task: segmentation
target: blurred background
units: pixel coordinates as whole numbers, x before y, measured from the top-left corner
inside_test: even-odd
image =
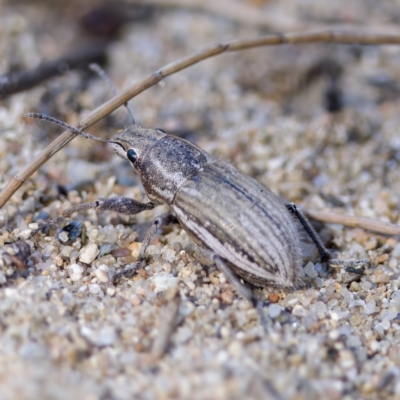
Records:
[[[399,277],[400,249],[396,239],[355,229],[315,224],[328,247],[340,250],[343,258],[370,258],[375,266],[359,281],[351,283],[321,268],[310,278],[313,287],[280,297],[276,331],[263,336],[251,311],[241,300],[221,296],[227,288],[207,272],[194,289],[188,284],[182,315],[188,316],[173,338],[173,351],[159,364],[149,367],[145,357],[153,339],[163,303],[125,284],[116,292],[107,292],[110,284],[102,284],[94,294],[81,289],[86,283],[73,283],[68,274],[69,259],[52,239],[28,238],[37,257],[28,265],[31,275],[8,281],[0,289],[0,398],[104,399],[143,398],[251,398],[340,399],[400,395],[400,387],[395,378],[399,373]],[[283,197],[311,209],[330,210],[399,224],[400,164],[400,47],[317,44],[266,47],[220,55],[172,75],[129,102],[138,124],[148,127],[156,127],[189,140],[254,177]],[[26,112],[41,112],[76,126],[81,118],[113,96],[106,84],[87,65],[95,61],[104,68],[117,88],[124,89],[169,63],[218,42],[267,34],[322,28],[347,27],[399,33],[400,2],[354,1],[348,2],[236,0],[63,1],[0,1],[0,189],[62,132],[62,128],[22,118]],[[114,195],[142,198],[143,194],[133,170],[102,143],[76,138],[35,173],[0,211],[1,245],[13,242],[29,231],[30,224],[56,217],[64,209],[76,203]],[[106,226],[120,226],[114,243],[122,249],[121,237],[137,234],[140,240],[155,215],[167,210],[162,207],[130,218],[109,213],[92,213],[75,217],[89,231]],[[93,134],[107,139],[131,124],[127,111],[121,108],[88,129]],[[187,238],[177,229],[155,244],[153,257],[172,242],[189,243]],[[177,259],[170,263],[169,272],[181,277],[185,266],[177,250]],[[87,285],[92,281],[95,267],[85,266]],[[123,258],[114,253],[114,261],[123,266]],[[88,239],[82,235],[74,252]],[[268,291],[257,292],[267,299]]]

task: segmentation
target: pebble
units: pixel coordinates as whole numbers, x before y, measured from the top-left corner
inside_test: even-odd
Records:
[[[63,247],[60,253],[61,257],[70,258],[71,253],[74,249],[73,247],[69,246],[63,246]]]
[[[380,317],[383,321],[385,319],[390,321],[391,320],[395,319],[397,317],[398,313],[397,311],[393,311],[388,309],[384,310],[383,310],[380,315]]]
[[[175,250],[168,247],[166,247],[165,251],[163,253],[163,259],[167,262],[171,263],[175,260],[176,256],[176,254]]]
[[[364,309],[364,310],[366,314],[371,314],[375,312],[376,304],[375,300],[371,300],[365,304]]]
[[[102,269],[101,270],[100,268],[95,271],[95,275],[99,282],[105,283],[109,282],[109,280],[108,273]]]
[[[268,297],[269,301],[271,301],[273,303],[277,303],[279,300],[279,295],[275,293],[270,293]]]
[[[106,290],[106,294],[111,297],[115,296],[116,292],[116,291],[115,287],[108,287]]]
[[[397,268],[398,266],[398,260],[394,258],[391,258],[388,263],[389,268],[393,269],[393,270]]]
[[[292,314],[293,315],[297,317],[304,317],[306,315],[306,311],[303,306],[297,304],[293,307]]]
[[[400,243],[396,243],[396,244],[393,249],[392,254],[391,252],[392,257],[400,259]]]
[[[69,240],[68,233],[64,231],[62,232],[58,235],[58,239],[62,242],[64,243],[68,241]]]
[[[137,260],[141,249],[142,247],[142,243],[138,242],[132,242],[128,247],[131,252],[132,257],[133,257]]]
[[[389,320],[387,319],[383,319],[381,322],[382,327],[384,330],[388,330],[390,328],[390,324],[391,325]]]
[[[277,304],[270,304],[268,308],[268,313],[271,318],[275,318],[279,316],[281,313],[281,307]]]
[[[318,275],[317,271],[316,271],[313,263],[312,262],[308,262],[306,266],[304,267],[304,271],[307,276],[311,278],[315,278],[319,276]]]
[[[114,244],[106,243],[102,245],[101,245],[99,249],[98,259],[106,255],[111,253],[115,248],[116,250],[116,245]]]
[[[49,215],[46,211],[41,211],[36,214],[35,214],[33,218],[33,222],[36,222],[41,220],[45,221],[45,220],[49,219],[50,216]]]
[[[101,242],[106,242],[111,244],[115,244],[117,242],[118,238],[118,234],[115,228],[111,225],[107,225],[99,230],[98,241]]]
[[[116,331],[114,327],[108,326],[104,327],[97,331],[86,327],[81,327],[81,334],[87,339],[94,345],[99,347],[110,346],[116,341],[117,337]]]
[[[63,233],[67,233],[69,241],[73,241],[79,237],[80,237],[82,232],[83,226],[82,222],[74,220],[65,226],[57,236],[58,237]]]
[[[84,263],[89,264],[94,261],[99,253],[99,249],[96,244],[92,243],[91,243],[82,248],[79,253],[80,255],[78,260]]]
[[[152,282],[154,285],[154,291],[157,293],[170,290],[171,289],[175,288],[178,284],[178,278],[173,276],[172,274],[160,274],[152,277]]]
[[[83,267],[77,264],[72,264],[66,268],[69,274],[70,279],[74,282],[79,281],[82,277],[82,276],[84,269]]]
[[[131,251],[129,249],[125,248],[117,248],[111,252],[112,256],[116,258],[126,257],[131,255]]]
[[[91,283],[90,285],[89,283],[89,292],[92,294],[96,294],[100,292],[101,290],[101,288],[99,284],[95,283]]]
[[[19,238],[25,240],[29,239],[30,235],[31,237],[32,229],[27,228],[29,229],[26,229],[22,230],[19,234]]]

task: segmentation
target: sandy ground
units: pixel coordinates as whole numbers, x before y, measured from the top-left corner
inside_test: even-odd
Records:
[[[164,230],[149,246],[147,266],[132,278],[114,287],[110,278],[124,266],[135,261],[145,233],[154,217],[168,210],[163,206],[130,218],[107,212],[85,212],[64,222],[75,229],[61,235],[54,228],[46,234],[31,234],[41,221],[59,216],[64,208],[101,197],[122,196],[144,199],[138,180],[131,168],[105,145],[77,138],[50,160],[24,184],[0,212],[0,240],[3,264],[0,269],[0,399],[168,399],[172,398],[199,399],[317,399],[400,398],[400,244],[396,238],[335,225],[315,224],[326,245],[341,259],[370,259],[371,265],[361,277],[348,274],[342,268],[330,269],[316,261],[303,269],[307,287],[292,293],[254,289],[260,299],[275,301],[263,310],[270,323],[267,333],[262,329],[256,310],[238,295],[222,274],[195,261],[193,244],[178,225]],[[400,75],[400,48],[395,46],[367,47],[319,44],[258,49],[219,56],[182,71],[143,93],[130,102],[139,125],[157,127],[188,139],[254,177],[282,196],[301,206],[399,223],[400,163],[399,111]],[[124,88],[165,64],[221,40],[259,36],[262,30],[208,14],[180,9],[155,13],[152,19],[126,25],[109,48],[106,69],[117,88]],[[72,71],[25,92],[8,97],[0,103],[0,174],[2,187],[62,131],[49,124],[23,120],[23,114],[30,111],[44,112],[73,124],[111,96],[105,84],[88,71]],[[56,57],[86,38],[76,16],[84,11],[74,1],[67,4],[10,2],[0,5],[0,71],[29,68]],[[366,21],[375,24],[396,23],[399,3],[380,7],[356,2],[346,10],[299,2],[296,7],[279,2],[244,2],[265,12],[270,6],[285,27],[285,10],[308,27],[315,23]],[[130,123],[126,112],[121,110],[89,129],[91,133],[108,139]],[[17,240],[24,240],[29,248],[20,247],[28,270],[23,271],[5,254]],[[155,348],[162,340],[169,317],[177,322],[164,356],[155,357]],[[170,293],[178,291],[180,302],[171,299]]]

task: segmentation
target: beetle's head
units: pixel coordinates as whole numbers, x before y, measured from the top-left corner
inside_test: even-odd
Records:
[[[156,142],[167,134],[161,129],[149,129],[135,125],[122,131],[115,139],[108,141],[113,147],[115,152],[121,157],[128,160],[133,164],[142,154]]]
[[[130,161],[133,166],[138,158],[159,140],[167,135],[162,129],[151,129],[145,128],[135,125],[122,131],[114,140],[105,140],[84,132],[64,122],[49,116],[43,114],[33,113],[27,113],[26,117],[44,120],[56,124],[65,128],[88,139],[96,140],[108,143],[112,145],[116,153],[121,157]]]

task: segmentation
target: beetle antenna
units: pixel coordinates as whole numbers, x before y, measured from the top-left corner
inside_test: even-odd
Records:
[[[90,134],[84,132],[64,122],[50,116],[48,116],[43,114],[35,113],[28,113],[23,116],[30,118],[38,119],[47,121],[63,127],[69,130],[86,138],[87,139],[91,139],[107,143],[110,142]]]
[[[93,63],[89,65],[89,69],[96,73],[109,87],[113,94],[116,95],[118,94],[118,91],[107,74],[104,69],[100,67],[100,65],[96,63]],[[127,101],[124,105],[128,112],[130,116],[133,125],[136,125],[135,119],[133,113],[131,109],[128,105]]]

